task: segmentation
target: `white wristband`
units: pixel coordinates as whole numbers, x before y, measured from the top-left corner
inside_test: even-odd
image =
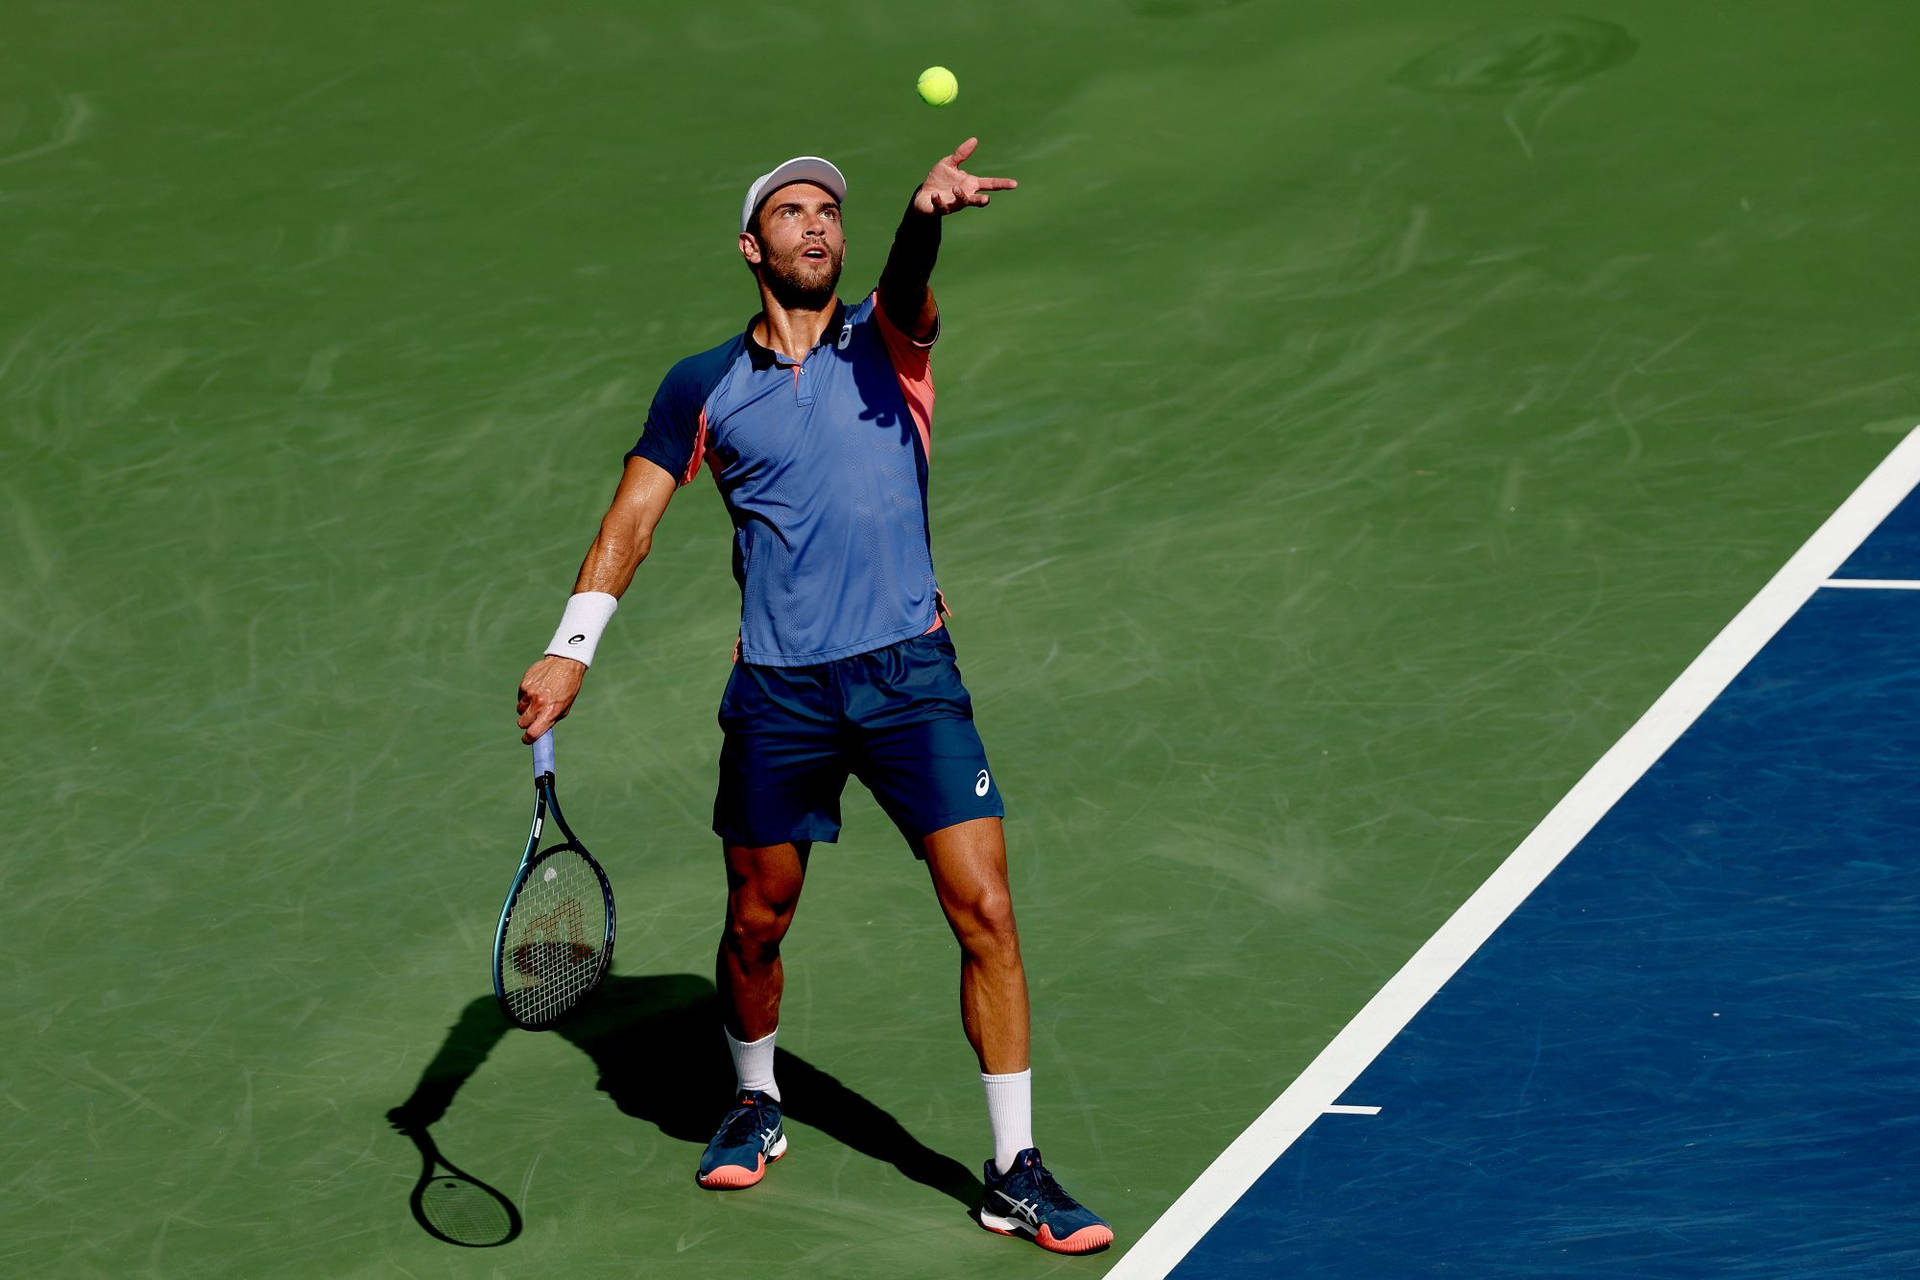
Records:
[[[605,592],[584,592],[572,595],[569,599],[560,625],[546,650],[546,654],[574,659],[589,667],[600,639],[617,606],[617,597]]]

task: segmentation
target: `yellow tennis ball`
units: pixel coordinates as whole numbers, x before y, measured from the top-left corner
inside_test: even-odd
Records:
[[[917,90],[922,99],[930,105],[943,106],[954,101],[958,93],[958,82],[953,72],[942,66],[932,66],[923,71],[917,80]]]

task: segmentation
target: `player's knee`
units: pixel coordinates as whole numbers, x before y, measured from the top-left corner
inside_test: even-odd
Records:
[[[768,902],[762,899],[749,899],[730,902],[724,936],[728,946],[739,954],[769,958],[777,956],[780,944],[791,921],[793,908],[791,903]]]
[[[949,914],[962,947],[972,956],[984,959],[1001,958],[1018,953],[1018,938],[1010,895],[1004,889],[992,889],[972,895],[952,907]]]

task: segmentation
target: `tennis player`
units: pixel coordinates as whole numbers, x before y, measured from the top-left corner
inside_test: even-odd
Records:
[[[700,1162],[698,1183],[713,1190],[751,1187],[787,1149],[773,1065],[783,981],[780,946],[794,915],[813,844],[838,838],[841,794],[850,774],[869,788],[929,870],[940,905],[961,949],[961,1021],[979,1060],[995,1154],[986,1164],[981,1225],[1061,1253],[1090,1253],[1112,1242],[1109,1226],[1063,1191],[1042,1163],[1031,1134],[1028,993],[1008,884],[1001,801],[957,667],[931,559],[927,489],[934,391],[929,359],[941,322],[930,284],[944,220],[1018,184],[966,172],[974,138],[934,165],[909,202],[875,292],[849,307],[836,297],[846,246],[842,215],[848,186],[838,168],[817,156],[792,158],[751,183],[741,209],[738,250],[756,278],[762,309],[737,336],[674,365],[660,386],[547,654],[527,670],[519,689],[518,722],[528,743],[568,713],[602,633],[642,559],[673,493],[709,466],[735,526],[733,565],[744,603],[734,666],[718,712],[724,735],[713,824],[723,843],[729,891],[716,971],[739,1093]]]

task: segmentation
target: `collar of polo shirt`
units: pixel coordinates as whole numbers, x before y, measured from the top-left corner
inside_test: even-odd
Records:
[[[764,318],[764,313],[756,313],[746,324],[744,334],[749,355],[757,369],[773,366],[791,367],[797,363],[764,344],[754,334]],[[841,329],[847,324],[845,303],[836,298],[834,311],[818,342],[809,350],[816,351],[824,346],[837,344]]]

